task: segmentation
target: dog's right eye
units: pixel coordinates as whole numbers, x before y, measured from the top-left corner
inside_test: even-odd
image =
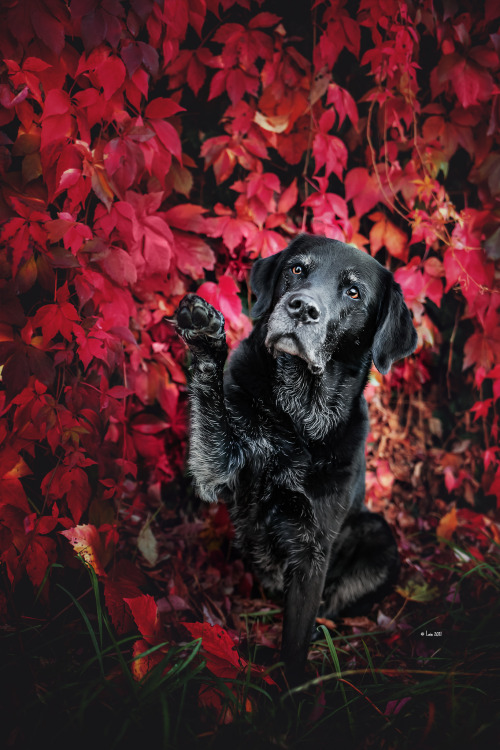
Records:
[[[291,268],[293,274],[296,275],[301,275],[303,271],[303,267],[302,266],[297,264]]]

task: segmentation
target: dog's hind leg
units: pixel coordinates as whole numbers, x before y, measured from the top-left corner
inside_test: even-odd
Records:
[[[189,294],[182,300],[176,313],[176,329],[188,345],[192,355],[190,394],[190,442],[189,465],[197,491],[201,498],[208,501],[216,501],[223,489],[230,485],[243,460],[242,452],[235,432],[232,427],[225,405],[223,389],[223,368],[227,353],[227,347],[224,329],[224,316],[198,295]]]
[[[319,611],[320,616],[332,619],[341,614],[354,615],[367,613],[375,602],[380,601],[393,587],[398,577],[400,561],[396,543],[389,526],[382,517],[366,510],[347,520],[336,543],[327,572],[325,586]]]

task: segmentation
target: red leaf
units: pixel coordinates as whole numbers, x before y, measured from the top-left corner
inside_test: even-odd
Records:
[[[42,40],[49,50],[52,50],[56,55],[60,55],[63,51],[65,40],[64,26],[43,4],[36,0],[29,3],[30,15],[29,19],[38,38]]]
[[[200,60],[198,54],[194,53],[192,56],[188,66],[187,77],[187,81],[195,96],[197,96],[200,89],[205,82],[206,74],[206,68]]]
[[[263,229],[258,229],[256,226],[253,231],[248,234],[248,238],[246,244],[246,249],[252,258],[259,256],[265,258],[275,254],[283,249],[287,246],[288,242],[283,236],[271,230]]]
[[[313,153],[316,163],[315,174],[324,166],[325,168],[325,175],[327,176],[333,172],[341,180],[343,176],[343,171],[347,164],[347,150],[345,144],[337,137],[320,132],[315,136],[313,144]]]
[[[202,643],[207,661],[207,668],[214,674],[219,677],[226,678],[233,678],[246,668],[247,662],[240,658],[234,643],[226,631],[218,625],[211,625],[208,623],[190,623],[185,622],[181,623],[189,632],[193,638],[202,638]]]
[[[236,68],[227,73],[226,84],[226,88],[232,103],[235,104],[241,100],[246,90],[246,77],[242,70]]]
[[[61,485],[66,489],[66,500],[74,521],[78,524],[83,514],[87,510],[91,495],[91,490],[87,474],[82,468],[77,467],[68,470],[61,481]]]
[[[155,435],[163,432],[169,426],[168,423],[162,420],[154,414],[145,414],[137,417],[133,420],[132,427],[135,431],[145,435]]]
[[[145,117],[155,119],[163,119],[171,116],[181,111],[185,111],[185,109],[172,99],[166,98],[157,98],[150,101],[147,106],[145,112]]]
[[[81,36],[86,50],[89,51],[100,45],[105,40],[107,32],[106,14],[109,19],[110,15],[104,13],[98,6],[95,10],[91,10],[81,19]]]
[[[248,662],[239,655],[233,641],[227,632],[220,626],[207,623],[192,623],[182,622],[181,624],[187,629],[193,638],[201,638],[203,648],[206,658],[206,666],[216,676],[224,678],[234,678],[243,671],[248,669]],[[262,667],[252,666],[251,673],[260,677],[270,684],[276,684],[269,675],[265,675]]]
[[[165,640],[162,626],[160,620],[157,606],[153,596],[142,594],[133,598],[124,598],[124,602],[129,606],[136,624],[143,638],[151,645],[158,645]]]
[[[25,348],[20,343],[9,353],[9,357],[3,366],[2,375],[2,380],[5,386],[7,400],[10,401],[25,388],[28,383],[30,375],[30,369]],[[0,343],[0,353],[3,354],[2,350],[2,346]]]
[[[464,108],[477,104],[478,101],[486,101],[490,98],[493,88],[493,80],[490,74],[485,70],[476,65],[473,61],[459,58],[456,63],[452,67],[449,73],[456,95]]]
[[[208,99],[210,101],[220,95],[225,91],[226,87],[227,71],[225,70],[221,70],[215,74],[211,81],[209,94]]]
[[[143,218],[144,242],[143,253],[151,271],[156,268],[159,270],[165,271],[170,266],[171,250],[170,244],[166,241],[165,222],[160,217],[152,216]]]
[[[282,192],[280,197],[278,203],[277,209],[279,213],[287,213],[296,205],[298,198],[298,191],[296,179],[294,179],[292,183]]]
[[[103,269],[118,285],[134,284],[137,279],[137,270],[129,254],[124,250],[118,247],[111,247],[100,262]]]
[[[144,415],[133,420],[131,427],[131,434],[134,445],[140,456],[153,463],[158,461],[165,451],[165,431],[170,425],[166,422],[153,415]],[[148,403],[152,401],[149,388],[150,383],[147,379],[145,386],[139,377],[135,384],[135,391],[144,403]],[[154,377],[155,370],[152,369],[152,373],[150,377]]]
[[[67,302],[60,305],[56,304],[45,305],[38,310],[33,319],[33,328],[42,328],[43,342],[43,346],[47,347],[50,341],[59,333],[70,342],[73,334],[80,330],[78,323],[80,319],[74,306]]]
[[[49,562],[48,556],[40,537],[39,538],[35,537],[28,546],[26,552],[26,571],[33,585],[38,587],[42,584]]]
[[[172,153],[182,163],[182,152],[181,143],[179,135],[173,126],[168,122],[156,119],[151,122],[151,124],[162,144],[164,145],[168,152]]]
[[[269,12],[261,12],[251,18],[248,24],[248,28],[264,28],[277,25],[282,19],[281,17]]]
[[[498,446],[493,448],[489,448],[484,451],[483,456],[483,460],[485,471],[488,470],[492,463],[498,463],[497,454],[499,450]]]
[[[23,71],[28,71],[38,73],[48,69],[52,66],[45,61],[36,57],[27,57],[23,63]]]
[[[12,449],[8,447],[4,447],[0,452],[0,505],[8,504],[20,509],[26,513],[30,513],[30,507],[27,502],[26,495],[20,480],[24,476],[31,474],[29,468],[23,459]],[[5,380],[5,366],[2,373]]]
[[[446,291],[456,284],[460,284],[462,292],[470,305],[477,305],[482,294],[482,290],[490,287],[490,281],[494,272],[494,265],[487,257],[481,245],[481,233],[477,225],[482,217],[480,213],[470,210],[466,210],[461,217],[462,221],[455,226],[452,235],[453,244],[446,250],[443,261],[446,275]]]
[[[113,568],[113,577],[106,577],[104,584],[104,592],[105,602],[113,624],[120,636],[128,632],[133,628],[134,621],[129,606],[124,602],[124,598],[134,598],[142,595],[140,588],[145,582],[145,577],[137,567],[129,560],[125,559],[118,561]]]
[[[464,346],[464,354],[463,369],[465,370],[472,366],[481,366],[488,370],[500,359],[500,325],[496,330],[476,332],[468,338]]]
[[[474,422],[480,417],[486,417],[490,409],[494,402],[492,398],[481,401],[477,401],[470,409],[474,414]]]
[[[133,76],[142,63],[143,59],[142,51],[136,43],[131,43],[121,49],[121,56],[126,66],[129,79]]]
[[[198,205],[185,203],[173,207],[165,212],[165,218],[168,224],[182,230],[194,232],[205,232],[205,220],[203,216],[206,212],[206,209]]]
[[[352,200],[355,212],[357,216],[361,216],[369,212],[383,197],[379,186],[376,177],[370,174],[366,168],[362,167],[356,167],[348,172],[345,176],[344,182],[345,186],[345,201]]]
[[[100,64],[96,71],[99,83],[103,89],[105,101],[108,101],[115,94],[125,81],[126,75],[126,69],[124,64],[119,57],[112,56]]]
[[[42,149],[46,149],[49,145],[69,138],[73,135],[74,129],[74,122],[72,118],[69,114],[59,116],[49,117],[43,120],[42,125],[41,141]]]
[[[215,212],[222,215],[216,218],[210,218],[206,220],[206,233],[212,237],[222,237],[224,243],[229,250],[233,250],[247,237],[254,231],[255,225],[249,221],[233,217],[231,209],[226,209],[219,204],[215,205]]]
[[[42,116],[42,121],[48,117],[67,114],[71,108],[71,103],[69,95],[65,91],[53,89],[47,93],[45,100],[45,104]]]
[[[330,84],[328,88],[327,100],[327,104],[332,104],[338,115],[338,127],[340,128],[342,125],[346,116],[348,116],[355,128],[356,127],[359,119],[356,103],[348,91],[335,84]]]
[[[4,107],[8,109],[12,109],[26,99],[29,93],[29,89],[26,85],[15,97],[8,86],[2,84],[0,87],[0,104]]]
[[[132,663],[132,673],[136,681],[140,681],[144,679],[154,667],[160,663],[164,656],[161,649],[158,650],[143,657],[141,655],[148,651],[152,646],[145,639],[135,641],[133,647],[133,655],[134,659]]]
[[[215,256],[208,244],[195,235],[177,231],[173,231],[174,239],[175,262],[177,267],[181,272],[190,276],[195,279],[204,277],[204,269],[211,270],[215,267]]]
[[[218,284],[211,282],[206,282],[199,287],[197,291],[198,295],[202,297],[221,311],[225,318],[227,323],[234,319],[238,318],[241,313],[242,307],[241,301],[237,294],[239,291],[235,281],[228,275],[224,275],[219,278]]]
[[[496,472],[494,479],[489,488],[486,494],[495,496],[497,499],[497,508],[500,508],[500,465]],[[498,540],[497,541],[498,544]]]

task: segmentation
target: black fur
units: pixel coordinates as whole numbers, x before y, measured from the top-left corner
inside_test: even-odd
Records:
[[[358,249],[323,237],[300,235],[281,253],[255,262],[250,282],[257,299],[252,312],[256,320],[253,331],[231,357],[223,378],[226,349],[222,315],[198,296],[187,295],[177,311],[177,328],[192,351],[190,467],[198,494],[207,501],[226,500],[240,548],[253,565],[265,587],[285,596],[282,653],[289,682],[296,683],[302,678],[316,615],[334,617],[340,613],[369,607],[393,586],[400,566],[395,542],[385,520],[364,508],[365,444],[368,428],[367,406],[363,394],[372,360],[382,373],[388,372],[392,362],[413,352],[417,336],[399,286],[386,268]]]

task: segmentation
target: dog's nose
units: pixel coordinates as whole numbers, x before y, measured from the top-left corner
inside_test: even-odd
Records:
[[[320,310],[313,298],[301,293],[297,293],[290,296],[286,303],[286,309],[291,318],[306,323],[313,323],[317,322],[320,316]]]

